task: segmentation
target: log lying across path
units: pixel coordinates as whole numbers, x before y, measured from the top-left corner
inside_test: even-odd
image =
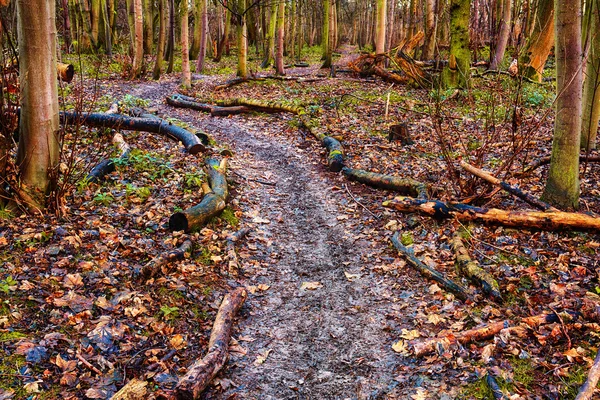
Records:
[[[115,114],[92,113],[82,112],[60,112],[60,119],[62,123],[79,124],[92,127],[100,127],[116,129],[151,132],[166,135],[182,143],[189,154],[196,154],[206,149],[200,141],[197,136],[184,129],[159,118],[154,119],[144,118],[135,118],[123,115]]]
[[[539,211],[509,211],[500,209],[476,207],[460,203],[449,202],[445,203],[438,200],[426,200],[400,196],[390,200],[383,202],[383,206],[404,212],[419,212],[437,218],[455,218],[462,221],[472,221],[506,226],[530,228],[550,231],[567,229],[578,230],[600,230],[600,218],[581,213],[574,213],[558,211],[543,212]]]
[[[501,302],[502,298],[499,287],[498,282],[486,271],[476,261],[472,260],[459,235],[455,234],[452,241],[452,246],[456,256],[456,262],[459,272],[478,286],[482,288],[483,292],[491,296],[493,299]]]
[[[304,108],[300,106],[291,105],[276,101],[267,101],[255,99],[243,98],[233,98],[231,99],[219,100],[215,103],[221,107],[244,106],[267,112],[288,112],[296,115],[304,113]]]
[[[418,271],[422,275],[427,278],[435,281],[441,285],[445,289],[455,294],[456,297],[464,301],[470,298],[466,289],[443,276],[442,274],[426,265],[414,255],[413,251],[402,244],[399,239],[399,234],[397,231],[391,239],[394,246],[404,257],[410,265]]]
[[[300,124],[311,133],[314,137],[320,141],[323,146],[328,150],[328,156],[327,161],[330,172],[340,172],[344,166],[344,157],[343,148],[340,142],[336,139],[323,133],[318,131],[309,117],[305,114],[300,116]]]
[[[166,101],[169,105],[180,108],[187,108],[199,111],[206,112],[211,112],[214,106],[207,104],[199,102],[198,99],[191,97],[179,94],[175,94],[166,97]]]
[[[415,340],[411,342],[412,347],[416,356],[421,356],[432,353],[439,349],[446,349],[453,344],[457,342],[463,345],[474,342],[484,340],[490,338],[506,329],[510,333],[521,331],[526,327],[535,328],[547,324],[559,322],[572,321],[579,316],[575,313],[566,311],[559,314],[553,313],[546,313],[522,319],[520,324],[514,325],[508,320],[501,321],[475,328],[459,333],[450,333],[441,337],[431,338],[419,341]]]
[[[229,195],[225,172],[226,170],[226,158],[220,163],[215,159],[210,158],[206,160],[207,167],[206,169],[210,187],[210,191],[206,193],[199,204],[195,206],[174,214],[169,218],[169,229],[172,231],[183,231],[187,232],[198,229],[207,223],[209,219],[221,213],[225,208]]]
[[[141,277],[147,280],[155,277],[162,272],[162,268],[170,263],[170,262],[183,259],[192,252],[192,242],[189,240],[185,240],[181,246],[175,249],[164,252],[155,257],[144,266],[141,272]]]
[[[215,86],[214,90],[217,91],[232,87],[239,84],[256,81],[278,80],[283,81],[294,81],[302,83],[308,83],[320,81],[327,78],[315,77],[291,76],[284,76],[270,75],[268,76],[264,76],[245,78],[235,78],[227,81],[222,84]]]
[[[95,183],[103,180],[105,176],[111,173],[115,170],[115,165],[114,158],[111,158],[103,160],[94,167],[92,169],[86,178],[88,182]],[[117,147],[119,151],[119,155],[117,158],[121,160],[126,161],[129,157],[131,150],[130,146],[126,143],[123,137],[120,133],[116,133],[112,139],[113,144]]]
[[[558,211],[557,209],[529,194],[524,192],[518,188],[500,180],[492,175],[488,172],[473,166],[463,161],[460,164],[463,169],[472,174],[496,186],[500,187],[509,193],[521,199],[534,207],[544,211]]]
[[[352,181],[356,181],[376,188],[391,190],[396,191],[400,193],[418,197],[423,199],[428,198],[428,193],[432,188],[428,185],[410,178],[402,178],[395,176],[381,174],[347,167],[343,167],[342,172],[346,177]]]
[[[175,389],[175,399],[198,399],[203,391],[226,363],[228,356],[228,349],[234,318],[242,306],[247,296],[247,291],[243,288],[238,288],[225,296],[220,306],[214,323],[209,342],[208,351],[204,358],[195,362],[188,370],[186,374],[180,379]]]

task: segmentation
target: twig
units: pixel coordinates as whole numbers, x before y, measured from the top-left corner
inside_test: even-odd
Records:
[[[76,354],[77,359],[83,363],[86,367],[94,372],[99,375],[102,375],[102,372],[96,367],[89,362],[78,352]]]
[[[549,306],[549,309],[553,311],[557,316],[561,325],[561,329],[562,329],[568,342],[568,348],[570,349],[572,346],[571,340],[567,330],[564,322],[560,314],[553,308]]]
[[[234,174],[247,181],[250,181],[265,185],[272,186],[276,186],[276,182],[271,182],[259,179],[251,178],[249,178],[232,169],[229,170]]]
[[[355,202],[363,208],[375,218],[378,219],[382,218],[381,217],[375,214],[363,204],[356,199],[352,193],[351,193],[346,184],[343,184],[344,187],[347,192],[353,200]]]

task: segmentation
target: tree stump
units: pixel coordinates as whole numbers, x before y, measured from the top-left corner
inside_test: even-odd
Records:
[[[389,132],[388,139],[390,142],[395,141],[399,141],[403,146],[415,144],[410,135],[407,123],[400,123],[402,124],[391,125]]]

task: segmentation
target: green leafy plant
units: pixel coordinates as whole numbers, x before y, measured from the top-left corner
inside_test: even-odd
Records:
[[[203,173],[193,172],[191,173],[185,173],[183,180],[184,182],[184,187],[187,189],[200,188],[205,178]]]
[[[11,276],[9,276],[3,280],[0,281],[0,291],[5,292],[3,293],[7,294],[12,291],[16,290],[18,282]]]
[[[98,193],[93,197],[94,202],[107,206],[111,204],[114,200],[113,194],[109,193]]]
[[[127,94],[126,94],[121,101],[121,103],[126,107],[124,108],[141,107],[147,107],[150,105],[150,101],[145,99],[142,99],[138,97]]]
[[[162,314],[163,318],[167,321],[172,321],[178,318],[179,316],[179,308],[177,307],[171,307],[167,305],[163,305],[162,307],[161,305],[160,311]]]

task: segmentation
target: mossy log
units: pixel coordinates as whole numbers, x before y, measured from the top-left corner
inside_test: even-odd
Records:
[[[254,112],[253,110],[246,106],[236,106],[226,107],[214,106],[210,112],[211,116],[224,116],[235,115]]]
[[[189,240],[185,240],[178,248],[164,252],[155,257],[144,266],[141,272],[141,277],[147,280],[155,277],[162,272],[163,267],[174,261],[183,259],[192,252],[192,242]]]
[[[188,232],[198,229],[207,223],[209,219],[221,213],[225,208],[229,196],[225,172],[226,170],[226,158],[221,164],[215,159],[210,158],[206,160],[207,168],[206,167],[210,188],[210,192],[206,193],[199,204],[180,212],[174,213],[169,220],[169,229],[172,231],[183,231]]]
[[[589,230],[596,231],[600,230],[600,218],[580,213],[575,213],[556,211],[543,212],[539,211],[509,211],[500,209],[476,207],[460,203],[445,203],[438,200],[426,200],[400,196],[391,200],[385,201],[382,206],[405,212],[419,212],[439,219],[448,218],[455,218],[461,221],[470,221],[514,227],[519,227],[552,231],[568,229],[577,230]]]
[[[102,160],[102,161],[92,168],[86,179],[89,183],[95,183],[103,180],[105,176],[111,173],[115,170],[115,164],[113,158]],[[128,159],[131,149],[129,145],[125,141],[123,137],[120,133],[116,133],[112,139],[113,144],[118,148],[119,154],[118,158],[124,161]]]
[[[423,199],[428,198],[428,193],[432,190],[431,186],[410,178],[401,178],[396,176],[380,174],[378,173],[344,167],[342,169],[342,173],[351,180],[355,181],[377,188],[396,191],[400,193],[418,197]]]
[[[225,296],[219,308],[210,337],[208,347],[208,352],[202,359],[197,361],[190,367],[185,375],[180,379],[175,388],[175,397],[178,399],[198,399],[203,391],[226,363],[228,356],[228,350],[234,318],[239,311],[247,297],[247,291],[243,288],[237,288]]]
[[[304,114],[304,108],[300,106],[291,105],[276,101],[267,101],[255,99],[241,98],[230,99],[220,100],[216,102],[217,105],[222,107],[241,106],[249,107],[268,112],[288,112],[294,114]]]
[[[115,114],[90,113],[84,112],[60,112],[60,119],[62,123],[78,124],[93,127],[100,127],[125,130],[142,131],[166,135],[182,143],[189,154],[196,154],[205,150],[205,148],[196,135],[184,129],[159,118],[154,119],[146,118],[136,118],[123,115]]]
[[[328,151],[327,161],[330,172],[340,172],[344,166],[344,157],[343,148],[340,142],[336,139],[317,130],[312,120],[305,114],[300,116],[300,124],[314,136]]]
[[[72,64],[68,64],[57,62],[57,75],[58,79],[64,82],[69,83],[71,82],[74,76],[75,72],[74,67]]]
[[[452,246],[455,253],[457,268],[461,274],[478,286],[482,288],[483,292],[491,296],[495,300],[501,302],[502,298],[498,282],[486,271],[479,265],[479,263],[471,259],[465,246],[464,245],[462,240],[458,234],[455,234],[452,240]]]
[[[169,105],[180,108],[187,108],[195,110],[209,113],[213,111],[214,106],[207,104],[199,102],[198,99],[192,97],[186,96],[179,94],[175,94],[166,97],[166,101]]]
[[[553,313],[546,313],[521,319],[520,324],[514,324],[507,320],[497,322],[488,324],[458,333],[450,333],[440,337],[431,338],[423,340],[415,340],[411,342],[412,347],[416,356],[421,356],[432,353],[436,351],[443,351],[458,343],[465,345],[470,343],[488,339],[504,330],[508,332],[518,332],[528,327],[533,329],[542,325],[559,322],[567,322],[572,321],[579,316],[575,313],[566,311],[559,314]]]
[[[488,172],[473,166],[461,160],[460,166],[466,171],[496,186],[500,187],[509,193],[521,199],[534,207],[544,211],[552,210],[553,211],[557,211],[557,209],[550,205],[536,198],[530,194],[522,191],[522,190],[505,182],[500,180],[492,175]]]
[[[426,265],[418,258],[414,255],[413,251],[402,244],[399,239],[399,233],[397,232],[392,236],[391,240],[395,248],[401,253],[408,263],[410,265],[414,268],[423,276],[428,279],[434,280],[442,286],[446,290],[453,293],[458,298],[464,301],[468,300],[470,297],[466,289],[445,277],[440,273],[434,269]]]

